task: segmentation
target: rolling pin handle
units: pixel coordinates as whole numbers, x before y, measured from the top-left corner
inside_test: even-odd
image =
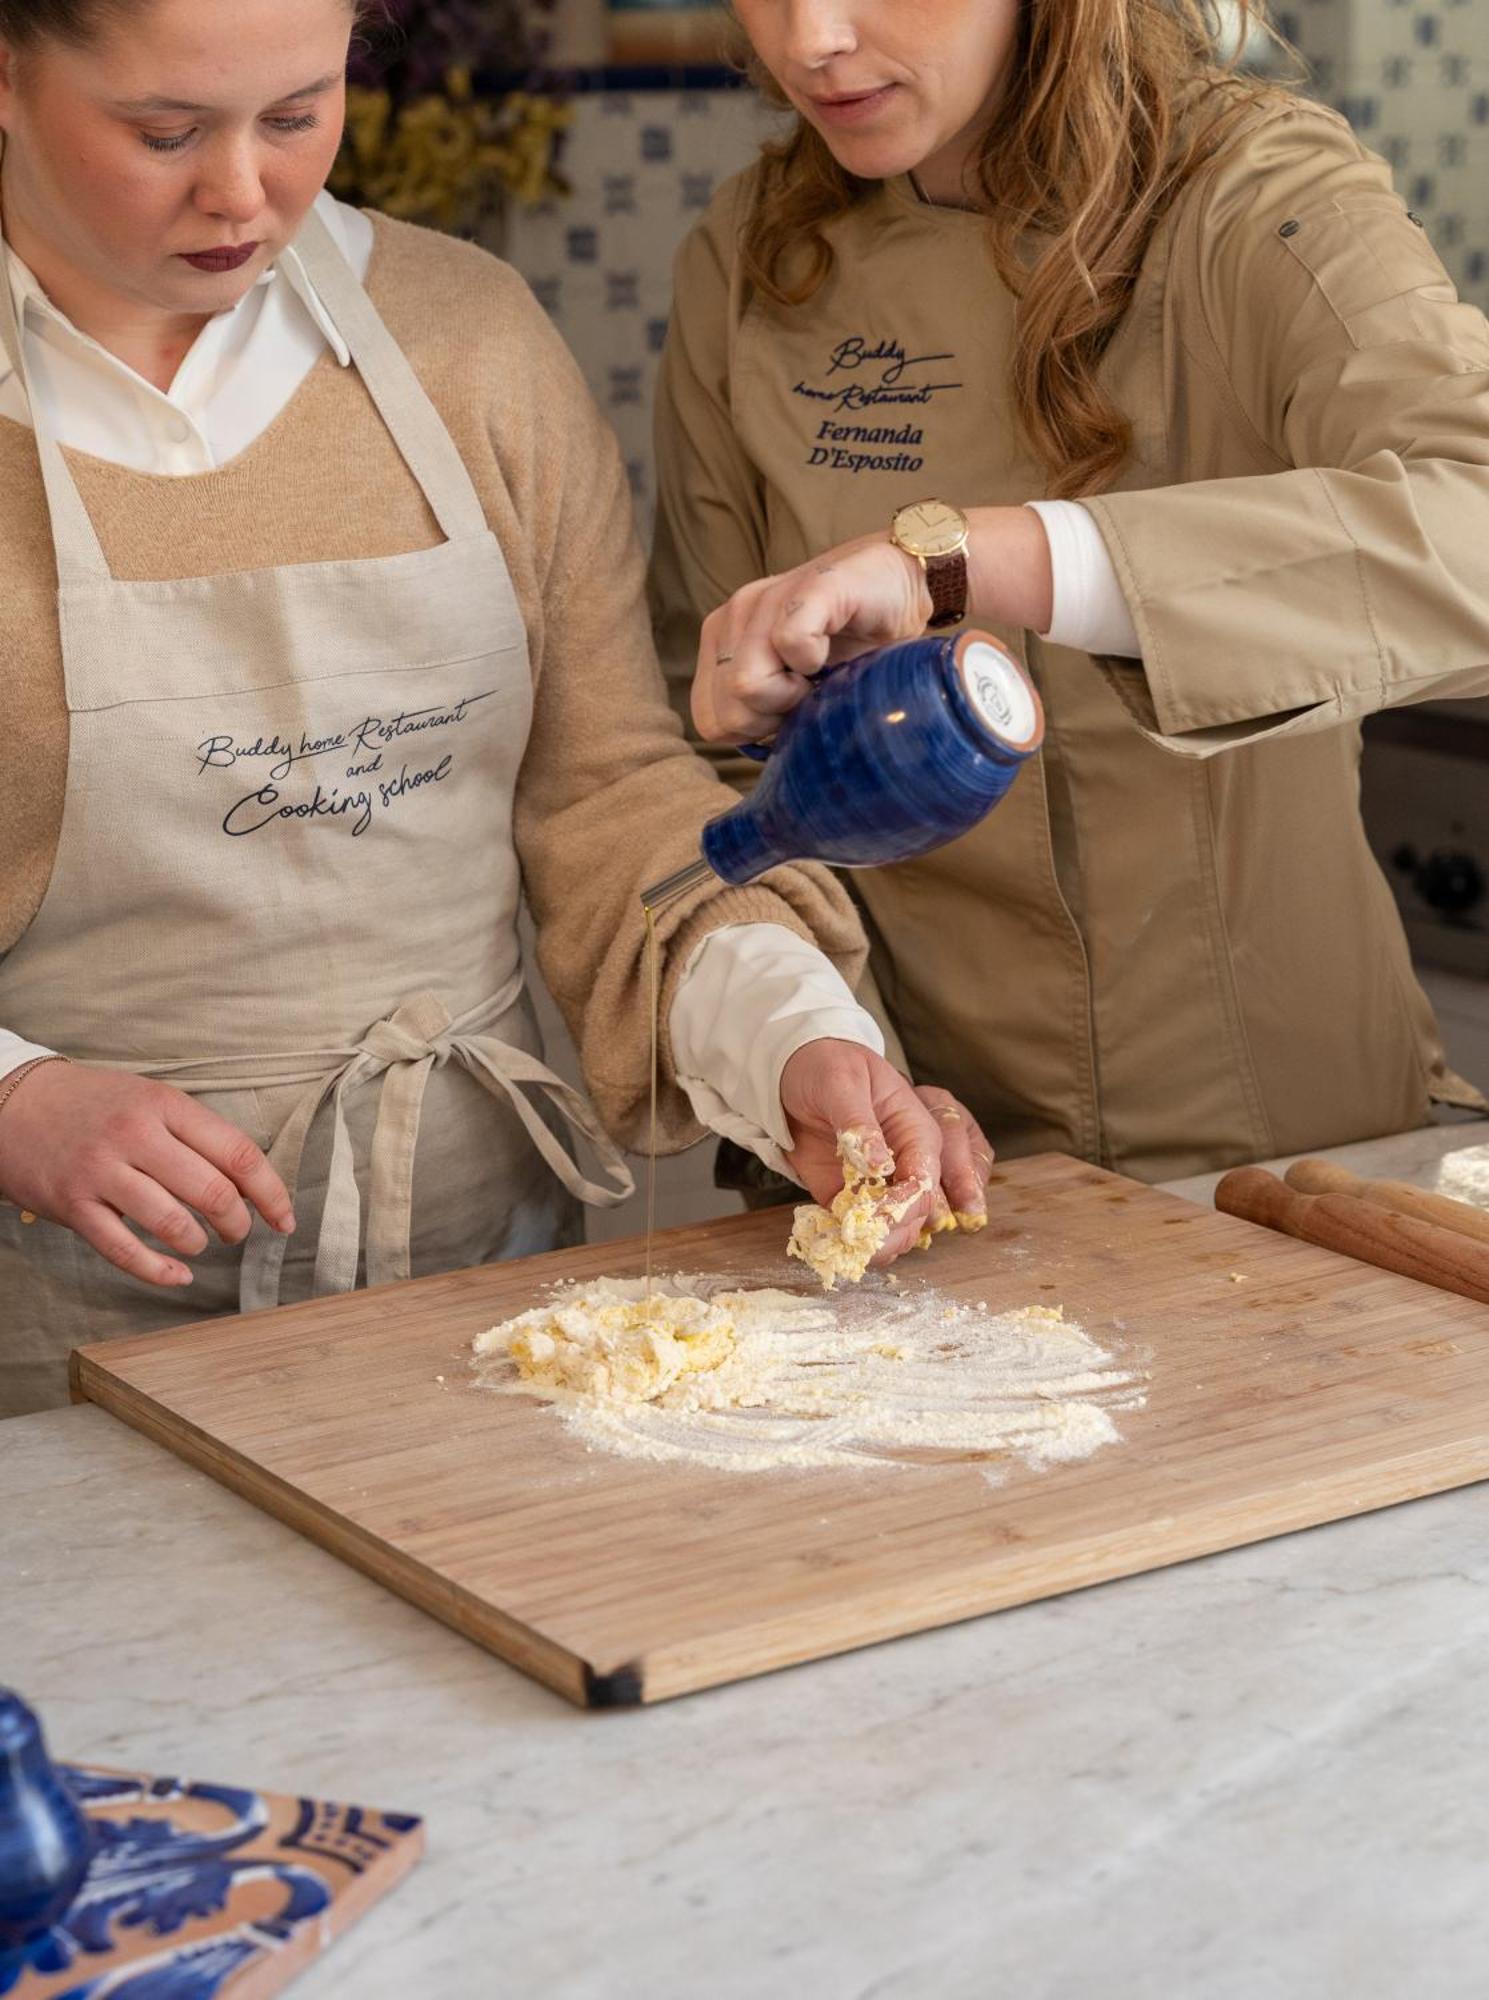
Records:
[[[1285,1178],[1289,1187],[1305,1195],[1336,1193],[1360,1195],[1364,1192],[1364,1185],[1359,1178],[1347,1169],[1317,1158],[1299,1160],[1287,1169]]]
[[[1217,1208],[1250,1222],[1262,1224],[1328,1250],[1463,1296],[1489,1304],[1489,1250],[1462,1234],[1348,1193],[1302,1194],[1259,1168],[1242,1168],[1225,1175],[1214,1193]]]
[[[1296,1193],[1275,1176],[1260,1167],[1245,1167],[1233,1170],[1224,1176],[1216,1188],[1214,1198],[1216,1208],[1244,1220],[1252,1221],[1288,1234],[1299,1235],[1309,1199]]]

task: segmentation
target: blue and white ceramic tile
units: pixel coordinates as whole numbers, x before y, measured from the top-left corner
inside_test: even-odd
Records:
[[[752,93],[739,89],[677,91],[591,91],[576,97],[562,168],[574,191],[569,197],[511,216],[503,252],[528,280],[568,342],[605,414],[619,435],[643,532],[648,532],[653,503],[651,413],[656,373],[670,306],[672,261],[680,241],[722,181],[751,161],[771,123]]]
[[[66,1911],[44,1933],[0,1954],[0,1994],[21,2000],[211,2000],[226,1993],[252,1968],[262,1979],[257,1991],[269,1992],[344,1926],[348,1905],[337,1906],[350,1887],[368,1876],[391,1887],[422,1848],[422,1821],[412,1816],[218,1785],[59,1766],[60,1775],[88,1821],[93,1846],[85,1877]],[[352,1901],[359,1910],[370,1898],[363,1890]]]
[[[1293,0],[1279,11],[1279,23],[1312,65],[1317,95],[1343,112],[1366,143],[1391,162],[1401,192],[1422,221],[1463,295],[1489,310],[1489,6],[1482,0]]]

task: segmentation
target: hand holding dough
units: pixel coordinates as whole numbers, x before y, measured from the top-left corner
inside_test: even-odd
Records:
[[[797,1208],[787,1254],[806,1263],[827,1290],[833,1289],[840,1278],[855,1283],[861,1280],[870,1263],[883,1247],[891,1229],[925,1193],[928,1183],[920,1179],[894,1186],[870,1162],[865,1149],[865,1135],[859,1129],[839,1132],[836,1145],[844,1174],[843,1186],[828,1208],[806,1203]]]

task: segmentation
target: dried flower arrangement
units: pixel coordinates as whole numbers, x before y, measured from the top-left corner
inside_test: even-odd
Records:
[[[533,203],[567,190],[556,164],[569,112],[561,101],[534,88],[485,89],[479,80],[493,76],[533,78],[539,73],[549,35],[547,19],[555,0],[381,0],[359,37],[349,72],[346,136],[329,184],[338,197],[406,219],[430,223],[458,234],[498,240],[508,201]]]

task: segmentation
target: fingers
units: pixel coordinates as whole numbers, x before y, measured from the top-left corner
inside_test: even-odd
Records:
[[[223,1243],[236,1244],[247,1238],[253,1220],[236,1183],[194,1147],[185,1144],[166,1128],[162,1130],[137,1160],[141,1171],[154,1177],[163,1189],[203,1217]],[[187,1254],[195,1254],[185,1246],[175,1242],[134,1210],[126,1207],[124,1212]]]
[[[772,734],[780,718],[803,698],[806,688],[759,639],[751,624],[752,614],[776,579],[765,578],[742,588],[703,621],[691,701],[694,724],[705,741],[752,741]]]
[[[796,707],[808,692],[808,683],[781,665],[770,650],[741,638],[738,652],[722,651],[705,670],[700,653],[699,676],[694,685],[692,708],[695,725],[704,741],[751,742],[772,737],[784,715]]]
[[[96,1199],[81,1202],[67,1219],[70,1226],[109,1262],[128,1274],[149,1283],[165,1287],[183,1286],[192,1282],[192,1274],[185,1266],[141,1243],[112,1210]]]
[[[985,1181],[992,1162],[992,1150],[975,1120],[950,1093],[938,1087],[924,1086],[917,1093],[941,1128],[940,1183],[950,1210],[959,1216],[986,1217]]]
[[[285,1183],[256,1144],[234,1126],[197,1100],[180,1096],[173,1100],[168,1126],[175,1138],[219,1173],[202,1175],[194,1194],[177,1185],[174,1189],[208,1217],[224,1241],[237,1242],[247,1235],[250,1220],[239,1194],[275,1229],[288,1235],[296,1225]]]
[[[694,721],[705,741],[751,741],[768,735],[805,694],[805,681],[826,665],[852,656],[868,645],[919,633],[930,613],[929,595],[919,566],[879,534],[833,549],[792,571],[746,585],[704,621],[692,698]]]
[[[209,1239],[200,1222],[175,1196],[149,1173],[120,1164],[99,1191],[103,1203],[184,1258],[198,1255],[207,1247]]]
[[[908,1081],[891,1071],[897,1085],[879,1099],[883,1135],[894,1152],[896,1179],[889,1196],[903,1211],[891,1230],[875,1263],[886,1264],[913,1246],[935,1215],[940,1185],[941,1136],[939,1126]]]
[[[834,1158],[835,1164],[834,1183],[829,1193],[834,1194],[843,1186],[845,1163],[877,1177],[887,1178],[896,1173],[896,1155],[880,1126],[873,1093],[863,1072],[859,1067],[846,1067],[823,1078],[819,1094],[819,1116],[826,1131],[835,1135]]]
[[[119,1072],[58,1065],[55,1080],[36,1090],[23,1089],[0,1134],[0,1165],[8,1194],[21,1206],[75,1231],[111,1264],[146,1283],[177,1286],[191,1281],[182,1259],[201,1255],[210,1239],[200,1215],[226,1244],[240,1243],[251,1230],[250,1205],[278,1230],[293,1230],[294,1220],[285,1186],[258,1146],[224,1118],[167,1084]],[[164,1251],[139,1240],[129,1224],[156,1240]]]

